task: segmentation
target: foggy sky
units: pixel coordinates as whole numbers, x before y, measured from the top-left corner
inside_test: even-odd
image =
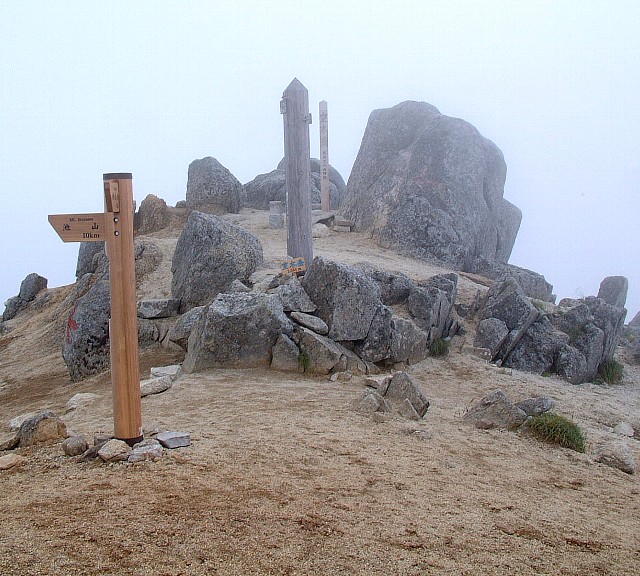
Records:
[[[0,3],[0,169],[3,218],[0,304],[18,292],[21,280],[32,271],[49,278],[49,288],[74,282],[78,244],[63,244],[47,222],[48,213],[102,212],[102,173],[131,172],[137,202],[152,192],[172,204],[185,197],[188,164],[194,159],[213,155],[243,183],[275,168],[283,154],[283,127],[278,104],[283,91],[295,76],[308,88],[314,121],[311,127],[312,155],[318,157],[318,101],[328,100],[330,161],[347,180],[371,111],[409,100],[430,102],[444,114],[466,119],[503,151],[508,168],[505,197],[523,211],[523,221],[510,262],[543,273],[559,298],[595,295],[604,276],[625,275],[630,281],[627,322],[640,308],[639,238],[640,124],[640,4],[634,1],[474,2],[386,1],[156,2],[25,2]]]

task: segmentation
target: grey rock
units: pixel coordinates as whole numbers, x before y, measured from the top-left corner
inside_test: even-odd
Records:
[[[62,446],[64,453],[68,456],[77,456],[85,453],[89,447],[87,440],[84,436],[80,435],[72,436],[67,438],[63,441]]]
[[[172,381],[176,381],[182,374],[182,366],[175,364],[177,365],[172,365],[157,367],[152,367],[149,374],[153,377],[169,377]]]
[[[615,426],[613,432],[621,436],[634,437],[635,433],[634,429],[631,425],[626,422],[622,421]]]
[[[104,254],[104,242],[82,242],[79,247],[76,271],[76,279],[80,279],[86,274],[92,274],[97,271],[102,258],[106,258]]]
[[[32,418],[37,415],[41,411],[33,411],[21,414],[9,420],[8,424],[10,431],[15,431],[19,430],[22,424],[27,420]]]
[[[18,434],[20,447],[24,447],[41,444],[57,443],[67,437],[67,431],[65,423],[51,411],[46,410],[39,412],[34,416],[24,421],[20,427]]]
[[[337,341],[362,340],[367,336],[373,319],[381,303],[380,296],[380,289],[377,284],[363,273],[355,268],[316,257],[303,278],[302,285],[306,292],[317,307],[317,314],[329,327],[329,337]]]
[[[357,231],[366,231],[386,245],[390,245],[418,258],[439,260],[457,269],[466,269],[480,256],[507,262],[522,218],[520,211],[503,198],[506,167],[502,153],[492,142],[482,137],[474,127],[462,120],[441,115],[435,107],[423,102],[404,102],[392,108],[372,111],[348,184],[348,193],[339,215],[355,222]]]
[[[598,462],[619,470],[625,473],[632,475],[636,473],[636,463],[632,453],[627,444],[620,442],[612,442],[599,447],[594,454],[594,460]]]
[[[229,171],[212,156],[193,161],[189,166],[186,196],[187,209],[213,214],[238,213],[244,204],[245,193],[242,185]]]
[[[275,297],[261,293],[249,293],[219,294],[200,316],[189,337],[187,353],[183,365],[185,372],[189,373],[210,368],[243,368],[269,366],[271,362],[271,351],[281,333],[291,336],[293,327],[292,323],[285,315],[279,300]]]
[[[506,325],[510,332],[504,341],[498,353],[492,359],[506,359],[533,323],[540,317],[540,313],[531,303],[515,280],[509,279],[502,282],[497,283],[489,289],[484,307],[481,313],[481,319],[496,318],[503,321]]]
[[[409,296],[414,283],[408,276],[399,272],[391,272],[377,268],[367,262],[355,264],[355,267],[362,271],[377,283],[380,288],[382,301],[385,305],[391,306],[405,302]]]
[[[507,367],[513,368],[537,374],[550,373],[555,371],[556,359],[561,350],[568,347],[560,334],[555,331],[547,319],[540,319],[530,326],[509,354],[503,358],[502,364]],[[572,373],[566,358],[562,368],[568,374]]]
[[[392,334],[393,330],[392,323],[392,319],[393,315],[391,309],[384,305],[380,304],[372,320],[369,331],[364,339],[356,344],[355,349],[357,353],[363,360],[375,363],[388,359],[391,355]]]
[[[131,453],[128,458],[128,462],[135,463],[146,461],[153,461],[157,460],[163,456],[164,451],[163,447],[157,439],[150,438],[134,445]]]
[[[422,418],[415,409],[413,405],[409,399],[406,398],[398,404],[397,409],[398,415],[406,419],[418,421]]]
[[[285,312],[294,312],[311,313],[315,312],[317,308],[305,291],[297,277],[294,276],[289,280],[275,289],[275,293],[280,299]]]
[[[99,449],[97,453],[100,458],[107,463],[114,462],[126,461],[132,452],[131,447],[124,441],[117,439],[111,439],[104,443]]]
[[[623,308],[625,307],[628,290],[628,279],[623,276],[610,276],[602,280],[597,297],[603,300],[608,304],[618,308]]]
[[[156,270],[162,261],[163,257],[162,251],[153,239],[146,237],[139,237],[135,239],[134,248],[136,281],[139,282],[148,275]]]
[[[509,330],[505,322],[497,318],[485,318],[479,322],[474,341],[474,346],[478,348],[487,348],[490,352],[490,359],[496,356],[502,345],[509,334]]]
[[[300,361],[300,351],[296,344],[286,335],[280,334],[272,350],[272,358],[270,368],[276,370],[290,372],[305,372]]]
[[[327,374],[333,370],[339,363],[343,355],[342,347],[330,339],[302,327],[295,332],[295,337],[301,352],[307,356],[309,364],[305,371],[309,373],[322,375]]]
[[[226,291],[230,293],[247,292],[251,292],[251,289],[238,279],[234,279],[231,283]]]
[[[426,282],[412,288],[407,302],[407,307],[417,326],[422,330],[427,333],[430,343],[441,337],[446,337],[450,335],[450,329],[452,325],[452,314],[457,292],[457,275],[453,274],[434,276]]]
[[[176,299],[153,299],[151,300],[145,300],[138,302],[137,311],[138,317],[146,319],[153,319],[173,317],[178,315],[180,301]]]
[[[141,397],[157,394],[164,392],[171,388],[173,381],[170,376],[159,376],[147,379],[140,382],[140,393]]]
[[[502,390],[497,390],[483,398],[469,409],[469,411],[462,417],[466,421],[471,422],[479,428],[486,429],[494,428],[512,430],[516,429],[522,425],[527,419],[525,412],[513,404],[506,396]]]
[[[523,411],[528,416],[537,416],[551,410],[555,407],[555,402],[552,398],[545,396],[541,397],[529,398],[516,403],[516,407]]]
[[[27,275],[21,283],[20,290],[18,295],[21,300],[27,303],[33,301],[41,290],[45,290],[47,287],[48,280],[36,273],[32,273]]]
[[[627,326],[640,328],[640,312],[638,312],[634,317],[628,324],[629,325]]]
[[[164,448],[171,449],[190,446],[191,442],[190,434],[185,432],[170,431],[166,432],[162,432],[156,435],[156,439]]]
[[[147,234],[159,231],[167,227],[170,222],[170,218],[166,202],[162,199],[152,194],[148,194],[141,203],[138,213],[136,215],[137,230],[139,234]]]
[[[365,389],[360,397],[357,398],[352,404],[352,409],[360,413],[368,415],[378,412],[385,413],[390,413],[392,409],[391,405],[379,394],[377,392],[370,389]]]
[[[295,312],[295,311],[290,314],[291,319],[295,321],[296,323],[309,329],[321,335],[327,335],[329,331],[327,324],[321,319],[315,316],[301,312]]]
[[[391,329],[390,360],[393,362],[405,362],[411,364],[418,362],[426,358],[429,352],[429,337],[427,333],[422,330],[412,321],[394,316],[391,320]]]
[[[109,333],[110,288],[108,280],[99,280],[89,290],[86,294],[79,299],[69,315],[66,326],[63,347],[63,357],[70,373],[71,380],[75,382],[105,370],[110,366]]]
[[[177,243],[172,263],[172,297],[181,300],[181,311],[209,303],[219,292],[224,292],[235,279],[246,283],[263,259],[262,246],[257,238],[244,230],[212,215],[194,211],[190,215]]]
[[[396,372],[392,376],[387,385],[378,389],[378,393],[398,411],[404,418],[409,412],[405,404],[407,400],[419,418],[423,418],[428,410],[430,403],[420,388],[411,376],[404,372]]]
[[[168,337],[171,342],[173,342],[186,350],[189,337],[194,326],[206,308],[205,306],[200,306],[191,309],[181,315],[169,331]]]
[[[324,224],[318,223],[312,226],[312,238],[325,238],[331,236],[331,229]]]
[[[553,293],[553,286],[547,282],[544,276],[533,271],[513,265],[483,257],[479,257],[476,261],[471,271],[475,273],[493,280],[497,282],[502,282],[508,279],[514,280],[522,289],[526,296],[545,302],[552,302],[556,299]]]
[[[97,394],[91,393],[77,393],[66,402],[65,411],[68,412],[75,410],[79,408],[88,406],[92,404],[101,397]]]

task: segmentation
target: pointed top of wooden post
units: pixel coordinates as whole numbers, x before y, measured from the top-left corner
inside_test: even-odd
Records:
[[[296,78],[295,77],[286,89],[285,89],[284,93],[294,92],[307,91],[307,90],[303,84]]]

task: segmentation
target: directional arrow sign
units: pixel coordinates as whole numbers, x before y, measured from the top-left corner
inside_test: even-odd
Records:
[[[105,213],[92,213],[88,214],[75,214],[49,215],[48,220],[57,233],[64,242],[97,242],[106,240],[105,221]]]

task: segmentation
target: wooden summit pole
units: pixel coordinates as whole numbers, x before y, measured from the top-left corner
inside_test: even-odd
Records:
[[[326,212],[330,211],[330,185],[328,151],[328,113],[327,102],[323,100],[319,104],[320,149],[321,185],[321,209]]]
[[[114,432],[115,437],[132,445],[142,440],[142,427],[138,343],[133,226],[134,210],[132,184],[132,175],[128,173],[104,173],[106,247],[109,261],[111,297],[110,342],[111,366],[113,392]]]
[[[295,78],[284,91],[279,110],[283,113],[287,210],[287,253],[290,258],[304,258],[306,264],[310,266],[313,256],[311,213],[310,165],[310,149],[309,128],[310,120],[308,90]]]

